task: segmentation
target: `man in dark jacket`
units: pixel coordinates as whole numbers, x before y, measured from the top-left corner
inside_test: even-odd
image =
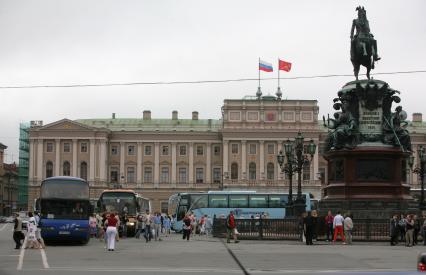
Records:
[[[398,217],[395,213],[390,221],[390,235],[391,239],[390,242],[392,246],[396,245],[398,242],[399,230],[398,221]]]
[[[313,238],[314,228],[314,220],[312,216],[310,210],[307,215],[304,219],[304,229],[306,240],[306,245],[313,245],[312,238]]]
[[[22,245],[21,242],[25,237],[22,231],[22,221],[17,212],[15,215],[14,223],[14,227],[13,238],[16,244],[15,249],[20,249]]]

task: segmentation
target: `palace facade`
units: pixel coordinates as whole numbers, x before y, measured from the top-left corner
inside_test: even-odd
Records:
[[[30,128],[29,199],[29,208],[33,205],[34,199],[38,197],[41,181],[47,177],[63,175],[80,177],[88,180],[91,187],[91,198],[96,201],[103,189],[120,188],[132,189],[150,199],[154,210],[166,212],[169,195],[179,192],[218,190],[248,190],[288,192],[289,179],[282,173],[277,161],[277,154],[282,148],[283,142],[296,136],[299,131],[303,133],[306,145],[312,139],[317,146],[317,151],[310,161],[310,165],[305,167],[301,176],[303,192],[310,192],[314,198],[321,198],[321,187],[327,176],[327,162],[321,157],[327,131],[318,120],[319,109],[316,100],[281,100],[273,96],[264,96],[259,98],[230,99],[224,100],[221,119],[199,119],[199,112],[193,112],[190,119],[178,118],[178,111],[173,111],[169,119],[152,119],[150,111],[144,111],[140,118],[117,118],[113,113],[111,118],[99,119],[60,120],[46,125],[36,125]],[[416,151],[419,144],[426,144],[426,129],[421,120],[421,114],[415,114],[411,124],[413,147]],[[293,180],[294,193],[297,189],[297,174]],[[417,186],[417,176],[410,181]]]

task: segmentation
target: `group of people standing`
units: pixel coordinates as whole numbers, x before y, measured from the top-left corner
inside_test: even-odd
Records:
[[[136,232],[135,237],[139,240],[141,233],[147,242],[149,242],[153,239],[156,241],[161,241],[161,235],[169,236],[171,232],[171,217],[167,215],[163,215],[159,212],[155,212],[154,214],[150,214],[147,210],[146,213],[137,217]]]
[[[325,218],[326,230],[327,237],[326,241],[335,243],[339,235],[343,244],[352,244],[352,233],[354,225],[353,223],[352,216],[348,213],[342,216],[339,210],[334,217],[331,211],[327,211],[329,212]],[[318,231],[319,219],[317,211],[313,211],[305,212],[302,216],[300,221],[301,237],[301,241],[305,240],[307,245],[313,245],[313,241],[317,239]]]
[[[390,235],[391,239],[390,243],[392,246],[396,245],[400,242],[405,242],[406,247],[411,247],[418,244],[418,238],[419,234],[423,234],[423,244],[426,245],[426,219],[422,222],[418,219],[417,215],[413,214],[403,215],[394,214],[390,221]]]
[[[213,221],[212,220],[208,215],[204,215],[199,219],[198,220],[195,214],[191,212],[186,214],[183,220],[183,224],[182,228],[183,234],[183,239],[188,241],[190,240],[190,236],[193,235],[197,233],[201,235],[204,235],[208,236],[211,234],[212,230]]]

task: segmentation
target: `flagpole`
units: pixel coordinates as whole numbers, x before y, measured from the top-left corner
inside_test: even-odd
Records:
[[[258,86],[260,90],[260,70],[259,66],[260,62],[260,58],[259,56],[258,63],[258,79],[259,85]]]
[[[279,57],[278,60],[278,71],[277,69],[278,73],[278,88],[280,88],[280,76],[279,61]]]
[[[258,59],[258,83],[259,81],[258,85],[259,84],[256,94],[257,98],[260,99],[262,94],[260,84],[260,66],[259,68],[260,64],[260,56]]]

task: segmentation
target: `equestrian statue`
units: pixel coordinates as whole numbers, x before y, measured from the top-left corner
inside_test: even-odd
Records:
[[[382,59],[378,56],[377,49],[377,42],[374,37],[370,32],[369,24],[364,7],[359,6],[355,9],[358,13],[358,18],[353,20],[350,37],[351,39],[351,61],[353,65],[354,69],[354,75],[358,81],[358,76],[361,64],[367,69],[367,78],[370,79],[370,70],[374,68],[374,62]]]

